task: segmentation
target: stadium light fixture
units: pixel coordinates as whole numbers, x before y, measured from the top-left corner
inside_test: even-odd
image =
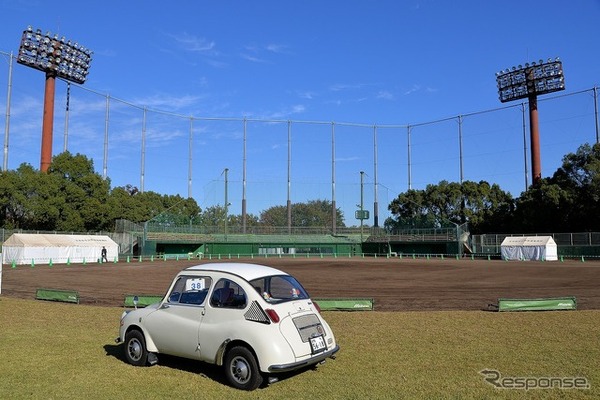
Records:
[[[42,135],[41,162],[40,170],[45,173],[50,165],[52,154],[52,142],[54,107],[55,81],[56,77],[79,84],[83,84],[87,78],[92,57],[92,51],[77,43],[50,33],[43,34],[39,28],[35,30],[30,26],[23,32],[17,59],[17,63],[36,69],[45,73],[46,77],[44,105]]]
[[[527,63],[523,66],[514,67],[496,73],[500,102],[506,102],[529,97],[533,95],[539,95],[559,91],[565,89],[565,82],[563,73],[562,62],[557,58],[554,60],[548,59],[548,61],[539,60],[539,63],[533,62],[531,64]]]
[[[541,178],[541,169],[539,137],[539,126],[538,117],[537,96],[566,89],[562,63],[558,57],[553,60],[551,60],[528,63],[497,72],[496,76],[499,98],[502,103],[527,98],[529,102],[530,130],[532,166],[533,183],[538,182]]]

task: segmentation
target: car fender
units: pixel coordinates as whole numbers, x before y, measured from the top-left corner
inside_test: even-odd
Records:
[[[142,309],[137,309],[124,313],[122,318],[123,330],[122,340],[124,341],[127,333],[132,330],[140,330],[144,336],[147,351],[152,352],[159,352],[152,338],[149,333],[145,328],[143,324],[144,318],[158,309],[158,305],[152,305]]]
[[[147,351],[150,352],[158,353],[158,350],[154,342],[149,334],[142,326],[133,324],[127,327],[126,333],[133,330],[137,330],[141,332],[144,336]]]
[[[222,365],[226,354],[226,350],[234,344],[240,344],[249,348],[255,355],[260,368],[262,372],[269,372],[269,366],[275,364],[290,363],[296,360],[295,355],[290,345],[281,333],[277,324],[271,324],[272,334],[269,336],[270,340],[266,341],[264,339],[265,331],[255,332],[249,329],[244,329],[240,332],[224,340],[217,350],[215,360],[215,364]]]

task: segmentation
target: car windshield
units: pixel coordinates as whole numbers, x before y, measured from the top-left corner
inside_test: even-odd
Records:
[[[279,303],[289,301],[309,298],[309,296],[302,286],[294,277],[287,275],[277,275],[260,278],[250,281],[251,285],[257,290],[267,302],[274,303]]]

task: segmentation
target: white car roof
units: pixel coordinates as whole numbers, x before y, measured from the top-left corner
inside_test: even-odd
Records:
[[[225,272],[237,275],[248,281],[267,276],[278,275],[288,275],[288,274],[280,270],[270,267],[258,264],[244,263],[208,263],[190,267],[182,271],[218,271]]]

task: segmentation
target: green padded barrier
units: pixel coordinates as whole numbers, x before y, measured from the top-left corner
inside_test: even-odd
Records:
[[[43,288],[38,288],[36,291],[36,299],[39,300],[58,301],[60,302],[79,303],[79,294],[77,291],[67,290],[62,290]]]
[[[575,297],[562,297],[558,298],[547,298],[525,299],[510,299],[502,298],[498,299],[498,311],[542,311],[565,310],[576,310],[577,304]]]
[[[331,311],[335,310],[344,311],[372,311],[374,308],[374,299],[370,298],[316,298],[312,300],[316,302],[322,311]]]

